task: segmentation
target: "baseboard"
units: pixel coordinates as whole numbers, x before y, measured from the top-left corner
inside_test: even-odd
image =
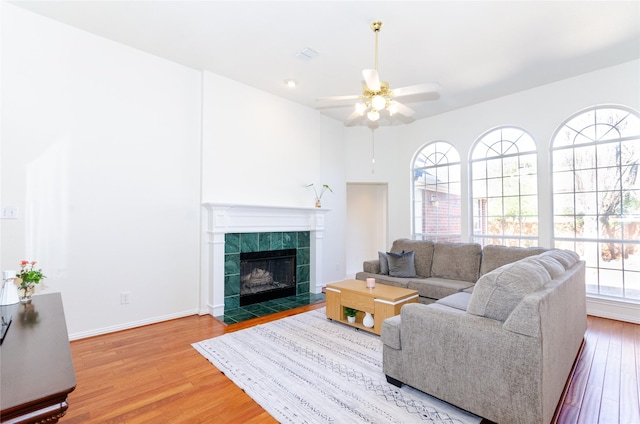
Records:
[[[172,314],[165,315],[147,319],[126,323],[108,327],[104,327],[99,329],[69,334],[69,340],[71,341],[101,335],[148,325],[170,320],[198,314],[198,309],[194,309]]]
[[[587,314],[599,317],[640,324],[640,304],[630,302],[600,298],[591,297],[587,297],[586,302],[587,310]]]

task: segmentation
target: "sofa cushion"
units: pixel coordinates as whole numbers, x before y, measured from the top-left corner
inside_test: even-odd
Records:
[[[558,261],[550,255],[538,255],[526,259],[526,260],[536,262],[540,264],[549,272],[551,279],[554,279],[561,275],[565,272],[564,266]]]
[[[389,270],[387,253],[378,251],[378,255],[379,259],[380,272],[379,273],[383,275],[387,275],[389,274]]]
[[[380,261],[378,260],[369,260],[363,262],[363,271],[368,273],[379,274],[380,274]]]
[[[387,256],[389,271],[389,275],[393,277],[416,277],[416,272],[414,260],[414,251],[404,252],[401,253],[387,252]]]
[[[431,276],[431,272],[434,249],[434,242],[429,241],[402,239],[394,240],[390,252],[414,251],[414,257],[415,269],[417,276],[424,278]]]
[[[471,293],[463,292],[459,292],[452,295],[450,295],[436,301],[436,303],[454,308],[461,310],[466,311],[471,297]]]
[[[514,263],[505,265],[481,277],[475,285],[468,307],[467,312],[476,315],[491,318],[503,322],[507,319],[512,311],[526,295],[539,289],[547,282],[551,280],[550,274],[541,264],[526,260],[522,260]]]
[[[464,281],[432,277],[427,279],[410,279],[407,288],[418,291],[420,297],[435,299],[440,299],[463,290],[473,285],[471,283]]]
[[[580,259],[579,255],[573,251],[561,249],[553,249],[543,253],[542,255],[547,256],[551,256],[563,265],[566,270],[570,268],[577,263]]]
[[[546,251],[547,249],[540,247],[532,247],[526,248],[497,245],[488,245],[483,248],[481,265],[480,268],[480,275],[483,275],[506,264],[512,263],[527,257],[540,254]]]
[[[481,245],[476,243],[450,243],[438,242],[434,244],[433,263],[431,269],[431,277],[465,281],[474,283],[478,280],[482,250]]]

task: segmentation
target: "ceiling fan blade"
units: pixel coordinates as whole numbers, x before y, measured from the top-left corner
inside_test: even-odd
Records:
[[[432,83],[427,83],[398,88],[394,88],[393,91],[394,96],[397,97],[407,96],[424,93],[438,92],[442,86],[438,83],[434,82]]]
[[[407,117],[412,117],[415,113],[415,111],[407,106],[406,106],[401,103],[394,100],[390,102],[390,107],[395,107],[397,111],[397,113]]]
[[[317,98],[316,101],[340,101],[353,100],[357,99],[361,97],[361,95],[346,95],[344,96],[334,96]]]
[[[380,91],[381,86],[380,85],[380,81],[379,76],[377,71],[373,69],[364,69],[363,72],[363,76],[366,82],[368,88],[372,91]]]

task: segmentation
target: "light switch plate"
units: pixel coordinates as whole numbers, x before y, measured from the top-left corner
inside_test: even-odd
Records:
[[[19,218],[18,213],[18,208],[15,206],[6,206],[2,208],[2,213],[1,218],[6,219],[17,219]]]

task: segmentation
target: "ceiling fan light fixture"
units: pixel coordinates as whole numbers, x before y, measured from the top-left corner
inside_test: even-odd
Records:
[[[367,106],[366,104],[362,102],[358,102],[355,106],[356,112],[361,116],[363,116],[364,112],[367,110]]]
[[[375,95],[372,99],[372,107],[377,110],[381,110],[385,108],[386,104],[386,99],[382,96],[378,94],[379,95]]]
[[[374,109],[371,109],[367,114],[367,118],[370,120],[375,122],[376,121],[380,118],[380,115],[378,111]]]
[[[397,104],[396,104],[393,102],[392,101],[387,109],[389,112],[390,116],[393,116],[396,112],[397,114]]]

